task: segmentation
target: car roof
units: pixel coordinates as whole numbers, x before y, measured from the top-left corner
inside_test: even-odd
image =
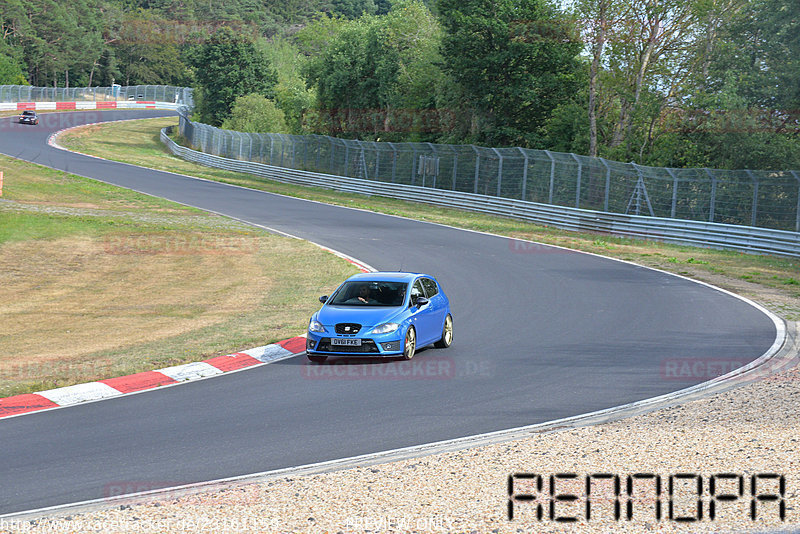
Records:
[[[392,271],[378,271],[380,272],[362,273],[354,275],[347,279],[347,281],[397,281],[410,282],[421,276],[432,277],[419,273],[400,272]]]

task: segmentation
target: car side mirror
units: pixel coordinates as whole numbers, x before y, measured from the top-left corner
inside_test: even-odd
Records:
[[[319,297],[319,301],[324,304],[325,303],[327,302],[328,298],[328,297],[326,294],[325,296],[321,296]]]
[[[419,297],[417,300],[416,306],[418,309],[425,305],[429,303],[429,299],[428,299],[424,297]]]

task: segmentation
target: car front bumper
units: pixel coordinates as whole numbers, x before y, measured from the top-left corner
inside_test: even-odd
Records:
[[[314,355],[363,356],[368,357],[396,356],[403,353],[403,340],[396,331],[388,334],[378,335],[372,335],[368,337],[348,336],[339,336],[328,333],[318,333],[309,331],[307,337],[307,344],[306,353]],[[344,339],[346,338],[352,339],[356,338],[361,340],[361,344],[357,346],[347,345],[333,345],[330,339]]]

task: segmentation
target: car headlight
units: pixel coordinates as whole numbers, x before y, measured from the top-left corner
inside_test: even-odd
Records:
[[[319,321],[315,320],[312,319],[309,324],[308,330],[312,332],[322,333],[326,331],[324,327]]]
[[[397,330],[400,325],[396,323],[385,323],[378,326],[371,331],[372,334],[384,334],[393,332]]]

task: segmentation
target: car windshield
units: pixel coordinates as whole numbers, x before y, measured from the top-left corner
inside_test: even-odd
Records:
[[[343,284],[328,301],[329,305],[354,306],[401,306],[404,302],[408,284],[404,282],[392,281],[350,281]]]
[[[23,115],[27,116],[31,116],[35,115],[35,112],[31,111],[23,111]]]

